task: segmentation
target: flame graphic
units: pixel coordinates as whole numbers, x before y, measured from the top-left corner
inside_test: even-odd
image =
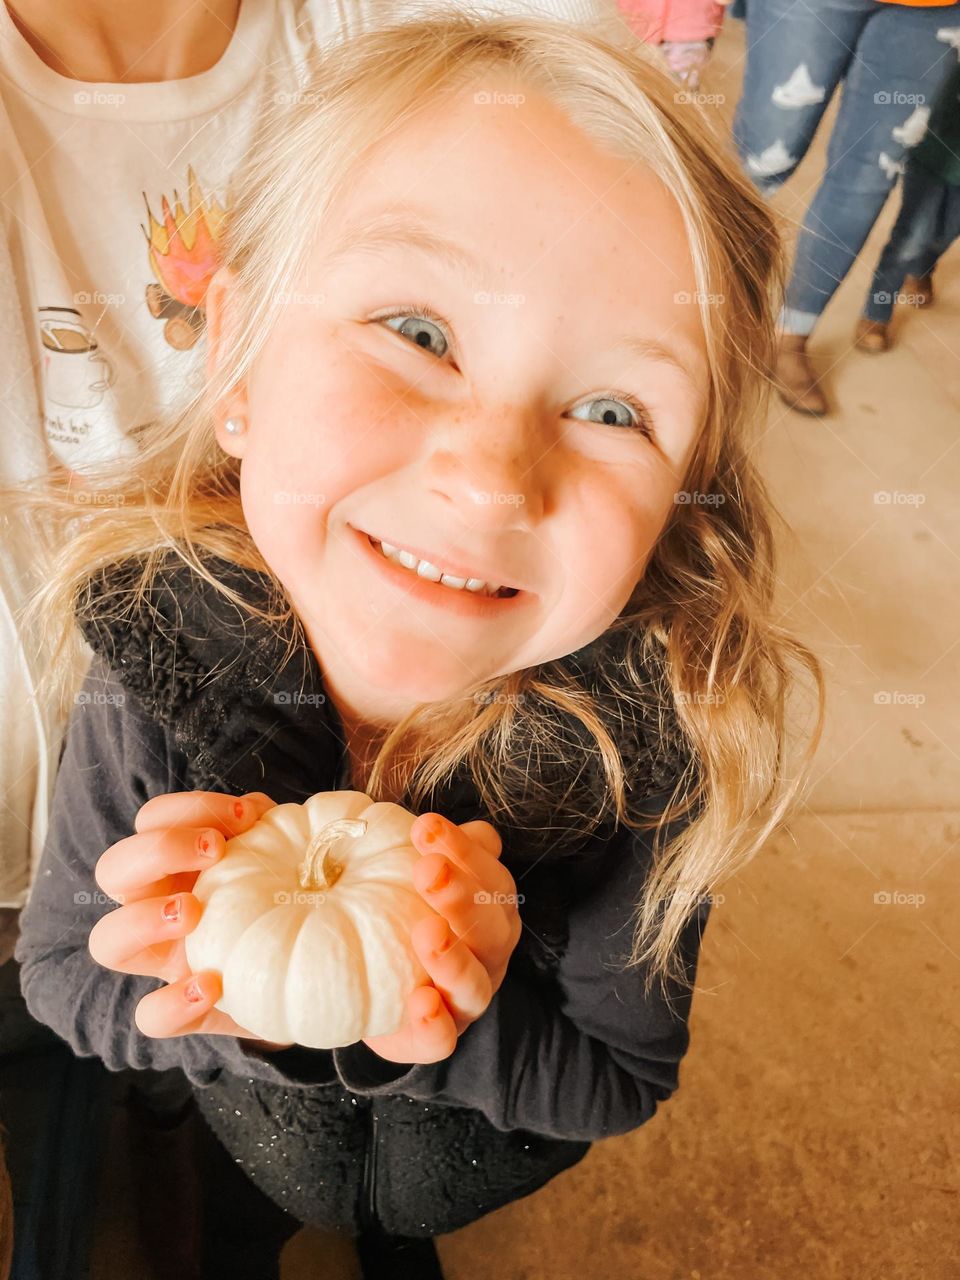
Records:
[[[174,190],[174,207],[172,211],[166,196],[162,197],[162,221],[156,221],[147,201],[147,211],[150,229],[143,228],[148,244],[148,257],[151,269],[165,292],[172,298],[189,307],[200,307],[211,278],[218,266],[218,243],[226,213],[215,197],[208,197],[202,193],[192,168],[188,168],[188,208],[184,209],[178,194]]]

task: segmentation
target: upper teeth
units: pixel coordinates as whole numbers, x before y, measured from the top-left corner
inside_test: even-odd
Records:
[[[501,589],[498,585],[490,584],[478,578],[463,578],[441,572],[439,568],[430,562],[420,559],[410,552],[387,542],[370,538],[385,556],[409,569],[415,570],[418,575],[432,581],[438,581],[447,586],[455,589],[494,595]]]

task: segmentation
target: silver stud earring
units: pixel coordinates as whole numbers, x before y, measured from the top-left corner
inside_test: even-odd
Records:
[[[231,416],[226,419],[224,423],[224,429],[228,434],[235,435],[242,434],[246,429],[246,422],[243,417]]]

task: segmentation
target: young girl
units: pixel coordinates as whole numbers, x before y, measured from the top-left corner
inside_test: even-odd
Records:
[[[817,659],[773,621],[772,507],[751,459],[751,435],[771,354],[779,248],[769,212],[732,167],[702,116],[642,54],[555,22],[455,17],[368,31],[317,62],[303,93],[269,113],[241,179],[207,302],[208,382],[198,401],[147,445],[135,472],[103,470],[94,489],[52,491],[37,527],[59,550],[37,604],[66,658],[80,628],[96,653],[72,717],[41,868],[17,950],[30,1012],[112,1069],[182,1067],[221,1150],[250,1178],[251,1208],[206,1237],[203,1276],[276,1276],[279,1245],[302,1221],[355,1234],[370,1275],[383,1249],[376,1236],[430,1241],[536,1189],[584,1156],[593,1141],[641,1126],[677,1087],[700,939],[713,887],[760,847],[798,792],[819,734],[823,693]],[[417,888],[434,911],[411,938],[431,979],[411,995],[400,1031],[327,1052],[260,1042],[217,1010],[219,974],[188,972],[183,940],[200,918],[195,876],[269,806],[348,787],[416,810]],[[784,706],[793,661],[814,675],[821,712],[797,773],[784,770]],[[219,1187],[206,1179],[208,1226],[218,1226]]]

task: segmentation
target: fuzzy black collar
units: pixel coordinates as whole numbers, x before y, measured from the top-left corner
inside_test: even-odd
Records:
[[[287,638],[226,599],[171,552],[142,602],[134,602],[143,562],[132,558],[110,566],[89,580],[77,600],[77,617],[86,638],[152,718],[170,727],[188,759],[196,789],[268,792],[275,800],[300,802],[341,775],[346,760],[342,726],[334,705],[325,695],[321,670],[310,648],[299,646],[286,664]],[[608,727],[624,756],[635,801],[670,791],[689,763],[689,752],[665,690],[662,667],[649,670],[649,704],[625,712],[616,699],[604,697],[604,638],[568,657],[566,667],[608,707]],[[572,779],[568,763],[553,762],[539,747],[534,756],[539,777],[548,779],[552,796],[579,785],[585,812],[600,812],[604,790],[598,764],[584,765]],[[507,829],[532,858],[582,843],[583,832],[556,825],[555,814],[530,807],[528,824]],[[253,604],[269,607],[272,587],[268,577],[213,556],[204,560],[215,576]],[[501,829],[505,824],[481,805],[469,777],[460,775],[444,790],[442,803],[456,806],[471,817],[487,817]],[[557,731],[583,743],[583,760],[594,759],[585,732],[572,718],[557,720]]]

